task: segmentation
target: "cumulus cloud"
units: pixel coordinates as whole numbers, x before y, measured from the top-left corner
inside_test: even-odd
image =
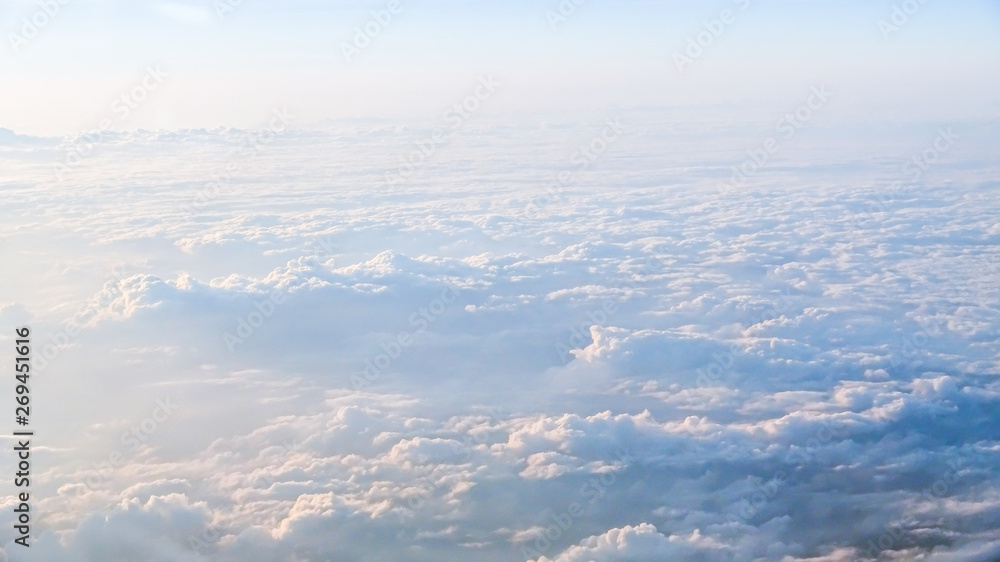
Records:
[[[997,202],[985,159],[948,165],[948,190],[931,181],[880,200],[885,210],[869,214],[873,195],[856,182],[858,174],[891,172],[852,153],[835,131],[757,179],[768,184],[719,195],[710,180],[737,152],[710,153],[656,123],[621,141],[620,150],[576,175],[574,186],[541,206],[535,201],[572,153],[564,155],[567,137],[587,139],[587,127],[488,126],[458,133],[451,150],[392,194],[372,189],[393,158],[430,131],[373,124],[332,131],[291,131],[244,163],[222,188],[205,188],[231,160],[243,132],[233,130],[118,133],[60,183],[50,176],[54,147],[0,134],[3,157],[14,162],[8,192],[11,208],[33,208],[0,226],[4,253],[34,235],[33,247],[53,258],[26,264],[44,283],[36,287],[5,276],[0,320],[34,325],[46,364],[36,382],[48,416],[40,420],[37,539],[29,553],[39,560],[539,560],[786,560],[991,559],[1000,518],[996,465],[999,388]],[[667,173],[653,165],[673,150],[694,166]],[[8,528],[3,554],[25,560]],[[330,154],[356,154],[351,164]]]
[[[679,559],[688,560],[726,560],[730,557],[717,551],[723,550],[723,545],[707,540],[696,531],[687,537],[668,537],[658,532],[655,526],[647,523],[642,523],[636,526],[628,526],[618,529],[611,529],[602,535],[587,538],[578,545],[571,547],[553,559],[542,557],[536,562],[609,562],[635,560]]]

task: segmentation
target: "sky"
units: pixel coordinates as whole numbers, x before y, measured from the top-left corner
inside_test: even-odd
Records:
[[[503,114],[584,112],[596,107],[664,107],[722,105],[746,107],[795,97],[798,81],[827,82],[840,89],[854,119],[997,116],[995,92],[1000,44],[1000,8],[994,1],[920,2],[912,16],[900,11],[893,25],[893,2],[756,1],[688,2],[567,2],[491,2],[402,1],[386,25],[371,23],[377,34],[360,53],[347,57],[343,49],[387,2],[268,2],[247,0],[236,6],[209,2],[139,2],[75,0],[67,3],[25,44],[11,37],[25,35],[25,21],[41,9],[35,2],[6,1],[0,23],[7,40],[1,56],[5,87],[0,124],[23,134],[58,135],[96,128],[115,100],[141,82],[148,65],[161,67],[168,78],[119,128],[126,129],[245,127],[258,125],[264,108],[281,103],[297,109],[304,124],[357,117],[431,119],[471,77],[490,72],[505,84],[505,94],[489,111]],[[726,9],[734,14],[691,65],[678,69],[674,56]]]
[[[981,1],[458,2],[450,1],[347,2],[20,0],[3,2],[0,21],[0,365],[15,365],[16,328],[31,330],[31,484],[16,486],[15,420],[0,429],[0,561],[151,562],[383,561],[590,562],[673,560],[717,562],[988,561],[1000,559],[1000,246],[1000,48],[1000,3]],[[30,505],[30,530],[12,525],[22,502]],[[17,388],[9,379],[0,395],[11,409]]]

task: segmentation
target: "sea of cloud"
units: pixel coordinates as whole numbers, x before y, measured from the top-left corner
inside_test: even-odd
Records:
[[[34,544],[24,550],[6,525],[0,560],[129,561],[415,560],[552,561],[673,560],[993,560],[1000,556],[1000,383],[1000,189],[995,141],[999,123],[810,125],[759,164],[753,159],[775,120],[707,123],[625,111],[562,124],[544,121],[472,123],[429,146],[435,124],[340,123],[313,130],[202,130],[105,134],[100,138],[37,138],[1,131],[0,313],[3,347],[10,347],[14,325],[31,324],[35,333]],[[11,455],[3,455],[0,471],[13,473]]]

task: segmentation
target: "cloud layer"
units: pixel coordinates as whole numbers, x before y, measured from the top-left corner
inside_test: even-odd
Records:
[[[79,140],[0,135],[0,156],[12,171],[3,178],[2,258],[23,261],[26,275],[2,280],[4,324],[31,322],[43,360],[34,388],[40,405],[35,543],[25,552],[5,530],[7,560],[482,560],[486,561],[992,559],[1000,553],[997,454],[1000,263],[995,170],[977,139],[995,132],[995,124],[961,127],[955,148],[927,171],[906,167],[939,133],[928,126],[921,137],[889,133],[888,160],[872,161],[839,130],[819,127],[755,172],[741,190],[720,190],[761,130],[750,123],[713,147],[682,122],[672,127],[632,115],[621,137],[594,161],[574,162],[574,152],[602,134],[605,119],[579,124],[481,125],[463,130],[395,186],[384,181],[430,129],[369,126],[310,132],[290,130],[249,156],[238,148],[251,132],[234,130],[121,133],[101,141],[88,158],[59,175],[52,169]]]

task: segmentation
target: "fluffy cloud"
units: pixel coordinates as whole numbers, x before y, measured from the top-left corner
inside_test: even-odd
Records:
[[[668,537],[658,532],[655,526],[645,523],[634,526],[612,529],[602,535],[587,538],[578,545],[571,547],[553,559],[542,557],[536,562],[608,562],[638,560],[671,560],[675,559],[692,560],[728,560],[732,558],[724,552],[724,546],[702,537],[697,530],[688,537]]]
[[[33,389],[49,414],[40,419],[34,560],[117,560],[720,560],[991,559],[1000,518],[996,473],[1000,338],[995,191],[977,179],[990,172],[978,159],[946,168],[952,187],[917,186],[881,200],[855,185],[863,174],[894,172],[855,158],[834,135],[816,140],[806,166],[795,158],[758,177],[778,184],[718,195],[709,179],[729,160],[648,128],[621,142],[621,152],[576,175],[574,187],[545,203],[537,198],[567,159],[563,135],[585,136],[587,129],[489,128],[463,132],[450,151],[391,194],[372,189],[393,158],[428,131],[375,126],[328,132],[289,132],[206,194],[206,184],[231,161],[240,130],[120,133],[60,182],[50,176],[54,145],[0,135],[12,171],[6,187],[11,207],[34,209],[0,226],[5,253],[26,243],[53,259],[25,261],[39,284],[4,277],[0,319],[33,325],[46,360]],[[670,149],[699,166],[669,175],[654,166]],[[8,528],[3,554],[25,560]],[[353,164],[329,154],[364,155]]]

